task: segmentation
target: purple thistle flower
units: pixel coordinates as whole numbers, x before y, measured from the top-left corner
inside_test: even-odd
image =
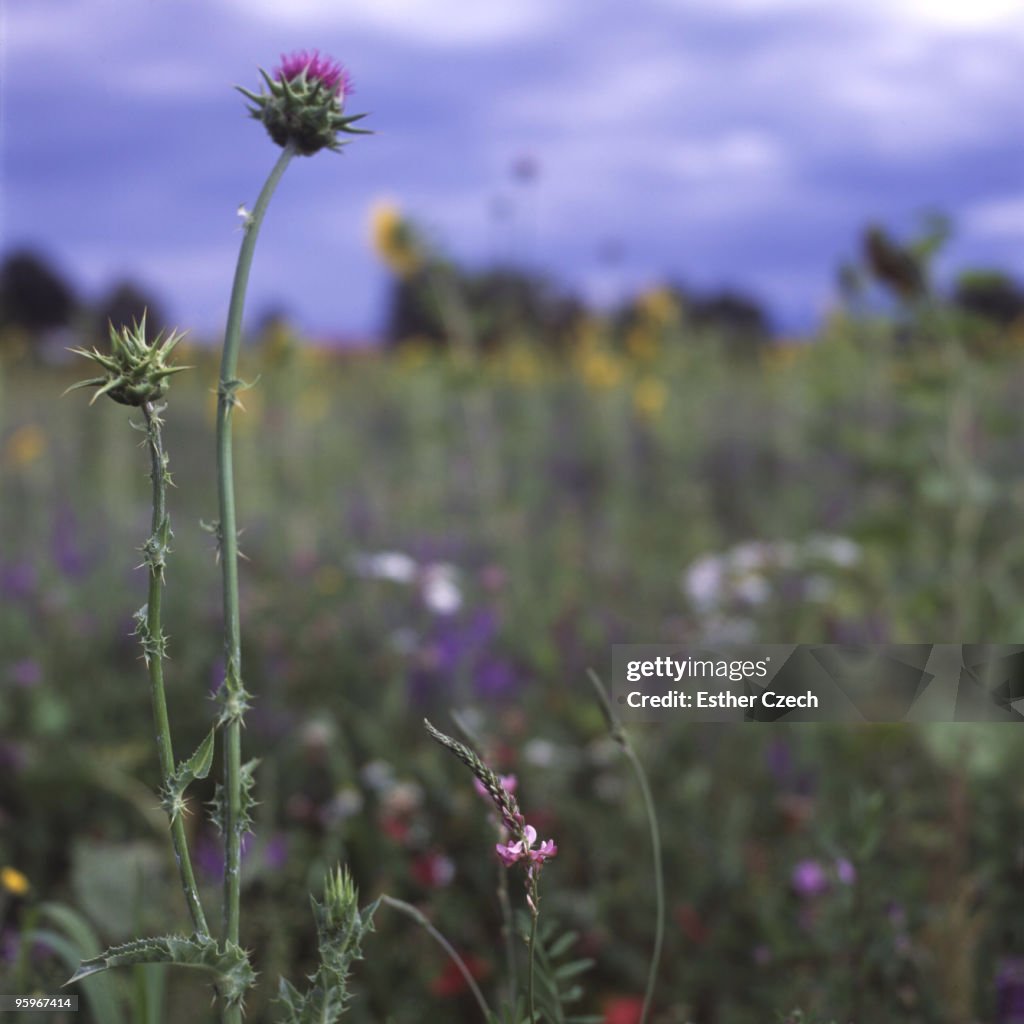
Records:
[[[353,91],[350,75],[346,68],[334,59],[320,54],[317,49],[310,52],[304,50],[281,56],[281,65],[274,71],[277,79],[290,82],[305,73],[306,81],[318,81],[331,93],[342,98],[348,97]]]

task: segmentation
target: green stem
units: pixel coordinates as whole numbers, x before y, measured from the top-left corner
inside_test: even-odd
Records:
[[[147,445],[151,460],[152,506],[151,536],[144,549],[149,573],[148,601],[144,626],[140,623],[145,655],[148,666],[159,759],[164,784],[168,785],[175,772],[175,766],[163,676],[164,640],[162,630],[162,595],[164,579],[164,566],[171,534],[166,504],[166,492],[169,479],[167,457],[163,449],[161,423],[158,413],[150,402],[142,406],[146,424]],[[202,936],[210,935],[200,900],[189,854],[182,813],[171,814],[171,839],[184,895],[195,931]]]
[[[493,1015],[483,995],[465,962],[446,938],[416,907],[403,901],[383,894],[381,902],[405,914],[417,923],[442,947],[464,978],[484,1016],[485,1021],[492,1021]]]
[[[239,943],[240,899],[241,791],[241,728],[247,697],[241,682],[241,655],[237,532],[233,477],[231,419],[241,381],[237,380],[237,364],[246,291],[258,233],[273,193],[294,154],[294,147],[290,144],[285,147],[270,173],[247,221],[234,277],[222,356],[218,391],[217,450],[220,555],[222,568],[226,671],[222,720],[226,723],[224,764],[225,821],[224,939],[235,944]],[[241,1010],[224,1009],[225,1022],[240,1022]]]
[[[665,904],[664,877],[659,826],[655,806],[646,773],[613,707],[609,696],[596,672],[589,670],[588,674],[594,688],[612,738],[621,747],[633,770],[639,784],[648,821],[652,851],[656,906],[656,919],[654,945],[648,973],[648,980],[639,1024],[646,1024],[651,1008],[663,946],[665,922]]]
[[[645,771],[632,745],[627,742],[623,750],[633,769],[640,787],[648,820],[653,859],[656,906],[656,920],[655,937],[640,1024],[646,1024],[651,1008],[662,951],[665,923],[665,903],[663,867],[659,827],[654,803]]]
[[[529,1017],[531,1024],[536,1024],[534,1001],[535,952],[537,927],[539,915],[539,901],[535,879],[531,884],[531,896],[534,905],[531,911],[531,928],[528,943],[528,1005]]]
[[[503,865],[499,863],[498,899],[502,917],[502,933],[505,950],[507,980],[506,981],[508,1000],[510,1004],[514,1004],[518,987],[513,931],[514,925],[508,883],[508,869]]]

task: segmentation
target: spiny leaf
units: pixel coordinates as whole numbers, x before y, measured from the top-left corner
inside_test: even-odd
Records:
[[[221,946],[212,937],[195,935],[189,937],[173,935],[136,940],[119,946],[112,947],[99,956],[83,961],[77,971],[64,985],[70,985],[96,973],[116,967],[140,964],[168,964],[205,970],[215,974],[218,989],[228,1006],[241,1006],[246,991],[255,983],[255,974],[244,951],[236,944],[228,942]]]

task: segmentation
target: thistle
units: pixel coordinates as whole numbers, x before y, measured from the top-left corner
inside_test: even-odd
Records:
[[[303,994],[285,979],[280,980],[278,999],[288,1012],[283,1024],[332,1024],[342,1016],[351,997],[348,986],[351,965],[362,958],[361,942],[366,934],[373,931],[373,917],[380,900],[359,911],[358,892],[347,869],[339,867],[326,875],[322,902],[310,897],[317,929],[320,964],[316,972],[309,976],[310,985]]]
[[[241,87],[235,87],[251,102],[250,115],[263,123],[274,142],[283,147],[291,145],[298,155],[311,155],[325,148],[338,152],[345,143],[338,140],[338,133],[359,134],[373,134],[366,130],[351,127],[366,114],[345,116],[344,110],[345,101],[352,91],[349,73],[340,63],[315,51],[311,53],[301,51],[281,58],[281,63],[272,76],[263,69],[259,69],[268,90],[255,93]]]
[[[219,518],[214,528],[220,541],[224,620],[225,680],[221,693],[222,711],[219,723],[224,732],[224,778],[217,800],[225,839],[225,864],[223,926],[226,941],[238,945],[240,929],[240,884],[241,840],[250,823],[248,811],[253,764],[243,765],[241,758],[241,731],[250,696],[243,686],[237,530],[232,443],[232,416],[238,404],[237,392],[248,386],[236,376],[246,292],[258,234],[273,194],[294,155],[311,155],[322,149],[340,150],[339,132],[370,134],[350,126],[363,115],[343,116],[344,100],[352,89],[347,71],[333,59],[304,51],[284,57],[273,77],[260,70],[269,92],[254,93],[239,89],[251,102],[250,115],[263,122],[273,140],[283,148],[250,212],[245,210],[244,230],[230,298],[218,387],[217,430],[217,465]],[[224,1024],[241,1024],[240,1009],[225,1002]]]
[[[109,324],[110,354],[104,354],[94,347],[91,351],[80,348],[70,349],[73,353],[80,355],[99,365],[105,372],[102,376],[86,379],[71,386],[65,393],[87,387],[98,388],[89,404],[105,393],[119,404],[140,407],[158,401],[166,395],[171,376],[190,367],[168,365],[167,359],[184,334],[173,330],[164,341],[162,331],[150,345],[146,339],[146,312],[141,319],[119,329]]]

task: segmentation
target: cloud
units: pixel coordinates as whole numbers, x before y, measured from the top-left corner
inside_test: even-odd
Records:
[[[1018,0],[887,0],[833,0],[828,6],[830,12],[926,30],[980,30],[1008,28],[1024,25],[1024,13]],[[818,0],[660,0],[669,9],[714,11],[731,15],[774,17],[782,15],[817,15],[825,6]]]
[[[977,203],[967,209],[962,218],[963,227],[972,234],[993,238],[1024,238],[1024,192]]]
[[[489,0],[479,3],[468,3],[463,0],[347,0],[343,3],[329,0],[221,0],[247,17],[255,17],[272,24],[307,29],[358,30],[379,33],[428,46],[462,47],[489,44],[502,44],[549,29],[555,22],[557,5],[539,0]]]

